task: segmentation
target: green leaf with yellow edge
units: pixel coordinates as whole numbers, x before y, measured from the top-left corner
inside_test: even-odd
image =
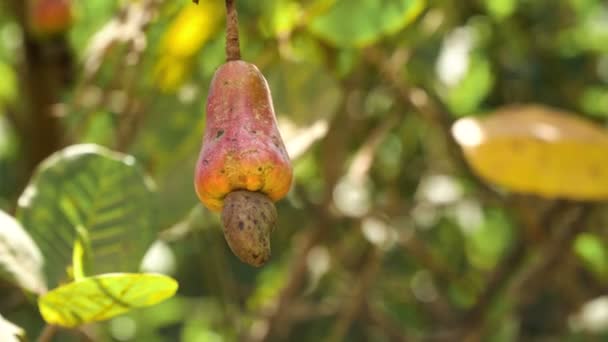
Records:
[[[313,19],[309,24],[309,28],[314,34],[336,46],[343,47],[362,47],[373,43],[386,35],[394,33],[404,28],[420,14],[425,5],[426,0],[339,0],[327,12]]]
[[[503,187],[511,191],[538,195],[547,198],[564,198],[576,200],[600,200],[608,197],[608,131],[574,114],[539,105],[518,105],[503,108],[483,118],[464,118],[455,123],[452,130],[453,135],[463,149],[468,162],[476,173],[487,182]]]
[[[158,274],[144,274],[110,273],[82,279],[56,288],[39,298],[38,303],[40,312],[47,323],[67,327],[75,327],[79,325],[108,319],[127,312],[133,309],[151,306],[171,297],[176,293],[179,284],[173,278]]]

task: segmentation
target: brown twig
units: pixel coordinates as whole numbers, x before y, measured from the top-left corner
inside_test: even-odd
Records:
[[[486,292],[473,310],[474,315],[469,322],[465,322],[461,340],[466,341],[477,341],[482,337],[486,329],[487,312],[493,307],[494,299],[500,297],[502,301],[510,303],[510,310],[515,310],[526,303],[529,298],[533,298],[538,291],[543,287],[538,284],[545,284],[542,280],[550,276],[560,262],[564,260],[564,251],[569,251],[571,243],[578,234],[585,229],[585,222],[591,209],[588,205],[572,204],[562,209],[563,215],[557,215],[551,210],[547,216],[549,221],[546,227],[555,231],[552,237],[541,246],[539,252],[532,258],[516,248],[515,252],[519,252],[519,257],[511,255],[516,261],[514,266],[505,271],[506,276],[500,278],[493,287],[489,287]],[[505,291],[500,291],[503,287],[498,285],[506,283],[510,274],[513,278],[506,286]],[[521,264],[531,259],[529,263]]]
[[[226,0],[226,17],[227,15],[226,24],[226,61],[233,61],[241,59],[239,41],[238,20],[238,16],[237,9],[235,4],[235,0]]]
[[[586,228],[585,222],[591,210],[590,205],[572,204],[564,211],[563,215],[557,216],[555,221],[552,225],[556,232],[547,243],[544,244],[537,257],[520,273],[516,277],[507,289],[506,296],[513,298],[525,296],[529,298],[533,295],[533,291],[530,291],[532,284],[542,284],[541,278],[543,279],[554,270],[560,261],[565,260],[564,255],[570,252],[570,246],[575,237]],[[520,302],[525,302],[525,300],[520,300]]]
[[[404,327],[399,324],[386,314],[380,310],[376,309],[371,303],[367,302],[365,304],[365,317],[373,324],[380,328],[388,337],[390,341],[397,342],[406,342],[412,340],[406,333]]]
[[[384,139],[399,122],[399,117],[394,113],[392,113],[371,131],[355,154],[347,172],[347,176],[356,182],[362,182],[369,172],[376,154],[378,148]]]
[[[326,229],[325,225],[319,224],[315,230],[309,232],[298,245],[299,249],[295,254],[293,264],[290,268],[292,270],[288,281],[285,287],[281,290],[274,310],[266,320],[265,325],[267,327],[262,334],[257,334],[252,330],[247,338],[248,341],[270,341],[272,336],[278,333],[279,335],[284,334],[289,330],[288,322],[284,320],[285,313],[289,310],[290,304],[299,291],[303,286],[307,269],[307,255],[320,239]]]
[[[60,329],[55,325],[48,324],[46,325],[45,325],[42,331],[37,340],[37,342],[51,342],[58,331]]]
[[[365,263],[357,276],[357,284],[353,290],[351,295],[345,299],[344,304],[330,335],[327,341],[344,341],[354,320],[360,315],[365,303],[366,303],[369,290],[372,286],[375,278],[380,268],[382,257],[382,252],[377,248],[371,248],[366,254]]]

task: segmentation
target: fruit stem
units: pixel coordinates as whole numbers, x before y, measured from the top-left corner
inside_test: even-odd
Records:
[[[238,17],[237,10],[235,4],[235,0],[226,0],[226,13],[227,17],[226,24],[226,57],[227,61],[233,61],[241,59],[240,53],[239,40],[238,21]]]

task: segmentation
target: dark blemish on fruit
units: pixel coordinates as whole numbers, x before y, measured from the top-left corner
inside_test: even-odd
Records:
[[[258,167],[258,172],[262,172],[262,168],[260,167]]]
[[[253,259],[258,259],[259,255],[260,254],[253,253],[252,255]]]
[[[254,219],[253,221],[254,225],[257,225],[258,224],[258,220]]]
[[[226,80],[224,80],[223,83],[224,85],[228,85],[230,83]]]
[[[225,174],[225,169],[221,169],[220,173],[223,174]]]
[[[235,138],[231,138],[231,140],[230,138],[231,142],[235,142],[238,140]]]
[[[255,130],[249,131],[253,134],[256,134],[258,132]]]
[[[216,139],[220,138],[224,133],[224,131],[225,130],[221,129],[217,131],[216,135]]]
[[[239,229],[242,230],[243,230],[244,224],[242,221],[239,221],[238,224]]]
[[[208,165],[209,161],[208,163],[208,160],[204,160],[202,161],[203,165]]]

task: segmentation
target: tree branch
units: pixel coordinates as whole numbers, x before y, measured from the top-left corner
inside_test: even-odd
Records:
[[[42,331],[37,340],[37,342],[51,342],[58,331],[59,330],[57,326],[55,325],[54,325],[49,324],[45,325]]]
[[[360,272],[356,276],[357,284],[353,290],[352,295],[345,298],[343,308],[339,314],[336,322],[331,333],[326,341],[343,341],[348,333],[353,321],[359,316],[367,300],[369,290],[372,286],[376,276],[380,268],[382,257],[382,252],[377,248],[373,247],[367,251],[364,264]]]

